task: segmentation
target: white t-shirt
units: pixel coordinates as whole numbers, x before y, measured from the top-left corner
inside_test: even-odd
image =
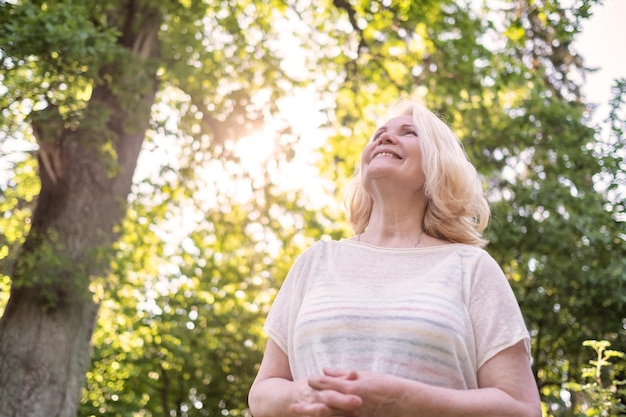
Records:
[[[348,240],[335,241],[319,241],[300,255],[294,264],[276,298],[265,323],[266,332],[288,356],[293,378],[298,379],[321,374],[324,367],[339,369],[383,372],[433,385],[459,389],[477,388],[477,371],[488,359],[523,339],[529,352],[529,335],[514,295],[501,269],[484,249],[462,244],[406,249],[383,248]]]

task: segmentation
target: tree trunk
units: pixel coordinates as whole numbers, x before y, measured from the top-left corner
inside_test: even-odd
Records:
[[[85,372],[89,365],[90,348],[89,344],[97,310],[96,304],[86,299],[82,302],[67,303],[61,307],[48,310],[43,309],[37,295],[32,290],[14,289],[11,294],[10,302],[0,324],[0,416],[76,416]]]
[[[115,90],[110,84],[103,84],[94,89],[86,114],[109,115],[105,131],[95,131],[87,118],[83,120],[78,130],[39,129],[41,190],[32,219],[31,228],[12,271],[12,289],[4,315],[0,320],[0,417],[76,417],[85,374],[90,364],[90,341],[98,309],[89,291],[91,278],[107,276],[113,244],[117,238],[115,228],[123,220],[134,171],[148,124],[157,89],[154,66],[144,65],[144,58],[154,53],[159,25],[153,20],[135,30],[134,37],[126,33],[121,42],[132,51],[137,61],[131,65],[126,62],[117,63],[110,73],[119,74]],[[104,137],[114,137],[115,158],[103,156]],[[63,125],[51,123],[58,114],[47,114],[45,119],[48,127]],[[120,83],[125,86],[122,99],[111,92],[120,90]],[[137,39],[143,42],[136,50]],[[49,111],[57,111],[51,105]]]

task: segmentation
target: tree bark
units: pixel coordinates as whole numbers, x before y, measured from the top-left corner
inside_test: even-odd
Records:
[[[137,61],[130,65],[126,62],[115,63],[114,72],[121,80],[111,81],[133,85],[123,90],[124,98],[116,96],[111,85],[104,83],[95,88],[85,114],[105,112],[109,114],[106,130],[114,139],[115,158],[105,158],[99,150],[104,138],[95,138],[88,119],[82,120],[79,130],[55,130],[54,137],[49,137],[53,129],[39,131],[42,151],[54,156],[55,163],[45,167],[40,154],[41,191],[31,221],[31,229],[19,253],[11,275],[13,281],[9,300],[0,323],[0,417],[76,417],[85,374],[90,364],[90,341],[99,307],[88,290],[91,278],[105,276],[108,271],[112,245],[118,239],[114,228],[123,220],[137,160],[148,125],[157,89],[156,69],[145,60],[155,53],[159,25],[153,16],[133,28],[133,33],[124,33],[119,42],[130,51]],[[138,84],[137,67],[143,70]]]
[[[85,373],[89,365],[90,341],[97,310],[96,304],[90,301],[68,303],[61,307],[46,311],[41,306],[37,294],[33,297],[32,290],[17,289],[12,291],[10,302],[0,324],[0,416],[76,416]]]

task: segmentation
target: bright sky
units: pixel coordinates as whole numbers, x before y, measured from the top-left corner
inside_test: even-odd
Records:
[[[584,24],[582,33],[575,45],[578,51],[583,57],[587,66],[600,68],[597,72],[590,74],[583,90],[589,101],[597,103],[607,101],[613,80],[619,77],[626,77],[626,23],[626,0],[605,0],[603,5],[595,8],[592,18]]]

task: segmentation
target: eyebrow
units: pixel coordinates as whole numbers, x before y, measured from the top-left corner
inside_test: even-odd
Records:
[[[375,131],[373,137],[377,136],[378,134],[386,132],[388,130],[386,126],[385,128],[384,126]],[[414,129],[415,129],[415,126],[412,124],[404,124],[400,126],[400,130],[407,129],[407,128]]]

